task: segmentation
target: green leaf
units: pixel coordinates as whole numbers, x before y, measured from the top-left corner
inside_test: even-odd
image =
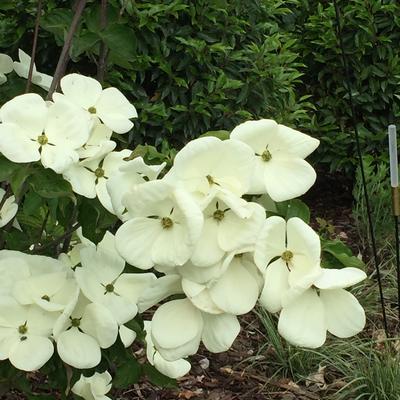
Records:
[[[329,268],[341,268],[346,267],[363,268],[364,266],[363,261],[353,255],[351,249],[344,243],[339,240],[322,240],[322,252],[334,257],[325,257],[325,264],[322,266]]]
[[[50,169],[44,169],[40,168],[42,169],[36,171],[29,180],[29,183],[32,188],[39,196],[51,199],[54,198],[64,197],[68,197],[74,202],[76,202],[76,199],[69,182],[65,181],[61,175],[59,175]]]
[[[199,137],[210,137],[208,136],[216,137],[222,140],[226,140],[229,139],[230,135],[230,132],[225,130],[218,130],[216,131],[209,131],[204,133]]]
[[[56,41],[59,46],[63,45],[65,33],[67,33],[72,21],[73,13],[71,9],[65,8],[54,9],[50,14],[44,15],[41,19],[40,24],[43,29],[53,33]]]
[[[113,386],[119,389],[123,389],[138,382],[141,375],[141,366],[137,360],[132,357],[130,357],[123,360],[123,363],[116,368],[116,372],[115,376],[113,380]]]
[[[22,167],[21,164],[14,163],[3,156],[0,156],[0,181],[8,181],[13,174],[15,173]]]
[[[308,224],[310,220],[310,211],[308,206],[302,201],[298,199],[293,199],[288,201],[276,203],[277,213],[283,217],[287,220],[293,217],[298,217]]]

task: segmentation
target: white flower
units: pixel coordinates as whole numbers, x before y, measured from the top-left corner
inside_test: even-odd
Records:
[[[30,306],[21,306],[12,299],[8,301],[3,300],[0,305],[0,360],[9,359],[12,365],[21,370],[28,371],[38,370],[50,359],[54,351],[53,343],[49,338],[51,334],[54,323],[59,314],[57,313],[50,313],[34,305]]]
[[[217,196],[231,207],[231,201],[235,202],[236,198],[241,196],[248,191],[253,165],[253,153],[251,148],[245,144],[241,142],[233,140],[227,140],[223,141],[214,137],[202,137],[189,142],[183,149],[178,152],[174,160],[174,166],[166,175],[165,179],[177,185],[181,185],[185,190],[193,194],[204,208]],[[230,200],[232,196],[234,199]]]
[[[109,310],[119,325],[124,324],[134,318],[137,313],[137,303],[139,298],[142,293],[156,278],[154,274],[150,273],[135,274],[131,273],[123,273],[125,262],[115,249],[115,239],[108,231],[95,250],[94,246],[81,249],[81,261],[82,267],[78,267],[75,271],[75,276],[80,287],[84,295],[93,302],[102,305]]]
[[[236,316],[228,314],[213,315],[202,312],[198,309],[187,299],[173,300],[163,304],[158,308],[153,317],[151,324],[151,337],[152,343],[164,361],[176,361],[196,353],[201,340],[209,351],[217,353],[228,350],[237,336],[240,330],[240,326]]]
[[[48,107],[43,99],[34,93],[17,96],[2,106],[0,110],[0,150],[6,158],[18,163],[32,162],[40,160],[45,167],[53,169],[56,173],[61,173],[73,163],[78,161],[78,155],[76,150],[84,144],[88,138],[91,126],[90,120],[82,110],[68,103],[59,102]]]
[[[247,246],[254,245],[258,234],[265,218],[265,210],[259,205],[255,203],[246,203],[246,208],[249,214],[249,218],[243,218],[232,209],[221,201],[215,200],[204,210],[204,223],[201,235],[196,245],[191,259],[192,263],[198,266],[210,266],[220,261],[227,252],[235,251]]]
[[[13,63],[12,58],[5,54],[0,54],[0,85],[6,82],[7,80],[6,74],[7,74],[13,71]]]
[[[112,400],[105,395],[110,391],[112,386],[111,382],[112,378],[108,371],[101,373],[96,372],[90,377],[86,377],[81,374],[80,378],[74,385],[71,390],[75,394],[81,397],[86,400]]]
[[[166,164],[165,162],[159,165],[146,165],[142,157],[137,157],[132,160],[127,161],[119,167],[118,171],[115,171],[109,178],[107,182],[107,190],[109,194],[114,212],[121,220],[125,220],[127,216],[124,216],[125,208],[122,201],[123,197],[131,191],[135,185],[141,184],[147,181],[156,179]]]
[[[137,117],[137,113],[135,108],[118,89],[111,87],[103,90],[101,84],[95,79],[74,73],[64,76],[61,80],[60,84],[63,94],[55,93],[52,98],[56,101],[63,97],[67,98],[71,102],[87,110],[92,116],[97,117],[108,127],[117,133],[126,133],[133,127],[133,123],[129,119]]]
[[[366,274],[362,271],[355,268],[338,269],[323,269],[320,275],[314,282],[314,286],[306,290],[293,290],[284,301],[278,324],[278,331],[287,341],[295,345],[312,348],[316,348],[324,345],[327,331],[340,338],[345,338],[353,336],[360,332],[365,327],[365,312],[355,297],[344,289],[366,279]]]
[[[145,341],[146,339],[146,352],[147,358],[150,364],[154,366],[158,371],[167,376],[173,379],[176,379],[182,377],[190,371],[191,367],[190,363],[186,360],[182,359],[179,359],[175,361],[168,361],[164,359],[154,346],[151,336],[151,321],[144,321],[144,328],[146,332]]]
[[[31,60],[30,56],[20,49],[19,49],[18,53],[20,62],[14,61],[13,66],[15,72],[21,77],[26,79],[28,78]],[[33,67],[32,79],[32,83],[39,86],[45,90],[48,91],[52,83],[53,77],[43,73],[37,72],[35,64]]]
[[[9,223],[15,216],[18,210],[18,206],[16,202],[15,201],[15,197],[16,196],[12,195],[5,200],[0,210],[0,228],[3,227]],[[1,203],[6,193],[5,190],[4,190],[0,188],[0,201]]]
[[[93,198],[97,196],[101,203],[109,212],[114,213],[110,197],[108,193],[106,185],[109,178],[118,171],[119,167],[125,163],[124,159],[130,155],[130,150],[123,150],[119,152],[112,152],[117,143],[110,141],[104,141],[98,149],[97,153],[77,163],[70,166],[63,174],[64,178],[70,182],[75,192],[89,198]]]
[[[320,274],[320,256],[321,250],[319,237],[306,223],[299,218],[290,218],[287,222],[281,217],[274,216],[267,219],[261,231],[255,246],[254,258],[255,262],[259,268],[264,274],[265,282],[263,290],[260,297],[261,304],[270,312],[276,312],[280,310],[282,306],[282,300],[286,292],[292,287],[297,287],[306,288],[310,287],[314,278]]]
[[[163,181],[150,181],[140,185],[135,186],[130,193],[124,196],[123,202],[132,218],[123,224],[116,233],[116,245],[119,252],[129,264],[142,269],[148,269],[157,264],[164,266],[173,267],[177,265],[182,265],[190,258],[194,246],[200,235],[203,222],[203,216],[197,205],[187,193],[182,190],[175,190],[167,183]]]
[[[316,177],[315,171],[304,159],[317,148],[320,142],[316,139],[271,120],[264,119],[256,121],[248,121],[237,126],[231,133],[230,138],[247,144],[255,151],[253,177],[248,193],[257,194],[268,193],[274,201],[280,202],[297,197],[303,194],[314,184]]]
[[[62,360],[73,367],[81,369],[92,368],[99,364],[101,359],[101,352],[100,348],[108,348],[114,344],[118,335],[118,325],[114,317],[107,308],[99,304],[92,303],[81,294],[77,301],[70,303],[64,310],[62,314],[57,320],[53,329],[53,335],[57,343],[57,352]]]

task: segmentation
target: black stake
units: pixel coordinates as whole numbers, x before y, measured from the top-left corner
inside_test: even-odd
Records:
[[[348,93],[352,120],[354,131],[354,135],[358,159],[361,173],[362,183],[368,218],[368,223],[371,240],[371,246],[379,290],[380,301],[382,310],[384,329],[387,336],[388,336],[388,328],[384,297],[378,258],[376,244],[375,236],[372,218],[369,195],[367,187],[360,143],[359,134],[355,117],[355,111],[350,82],[351,82],[350,75],[350,70],[344,49],[340,19],[340,13],[337,0],[333,0],[333,5],[334,3],[337,29],[337,35],[339,42],[342,60],[345,71],[346,88]]]

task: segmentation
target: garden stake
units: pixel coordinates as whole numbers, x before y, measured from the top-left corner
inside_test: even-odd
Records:
[[[400,324],[400,254],[399,231],[399,226],[398,228],[399,221],[400,211],[398,171],[398,163],[397,140],[397,133],[395,125],[391,124],[388,128],[389,146],[390,168],[390,174],[392,197],[392,210],[394,218],[395,234],[396,265],[397,276],[398,302],[398,320]]]
[[[388,327],[385,306],[385,302],[383,294],[383,289],[380,272],[377,252],[375,236],[371,212],[370,201],[366,181],[358,130],[355,115],[355,111],[351,88],[350,70],[344,49],[340,19],[340,12],[337,0],[333,0],[337,28],[336,32],[339,43],[342,60],[345,72],[344,80],[348,94],[355,140],[358,160],[361,173],[362,183],[368,218],[368,223],[371,240],[371,246],[379,290],[380,301],[381,305],[384,329],[387,337],[388,335]]]

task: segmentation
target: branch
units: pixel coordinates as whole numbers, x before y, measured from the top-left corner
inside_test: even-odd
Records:
[[[53,94],[58,87],[61,79],[65,72],[69,59],[69,51],[71,47],[74,35],[76,31],[87,0],[79,0],[77,4],[74,16],[72,21],[63,47],[60,55],[51,85],[47,96],[47,100],[51,100]]]
[[[103,83],[105,75],[107,62],[108,50],[107,46],[103,39],[100,46],[99,60],[98,63],[97,78],[100,83]],[[101,5],[100,24],[101,30],[105,29],[107,25],[107,0],[101,0]]]
[[[37,11],[37,12],[34,31],[33,43],[31,55],[31,59],[29,69],[26,86],[25,93],[29,93],[31,85],[32,81],[33,71],[35,60],[37,45],[38,36],[39,30],[40,19],[42,10],[42,0],[38,0]]]

